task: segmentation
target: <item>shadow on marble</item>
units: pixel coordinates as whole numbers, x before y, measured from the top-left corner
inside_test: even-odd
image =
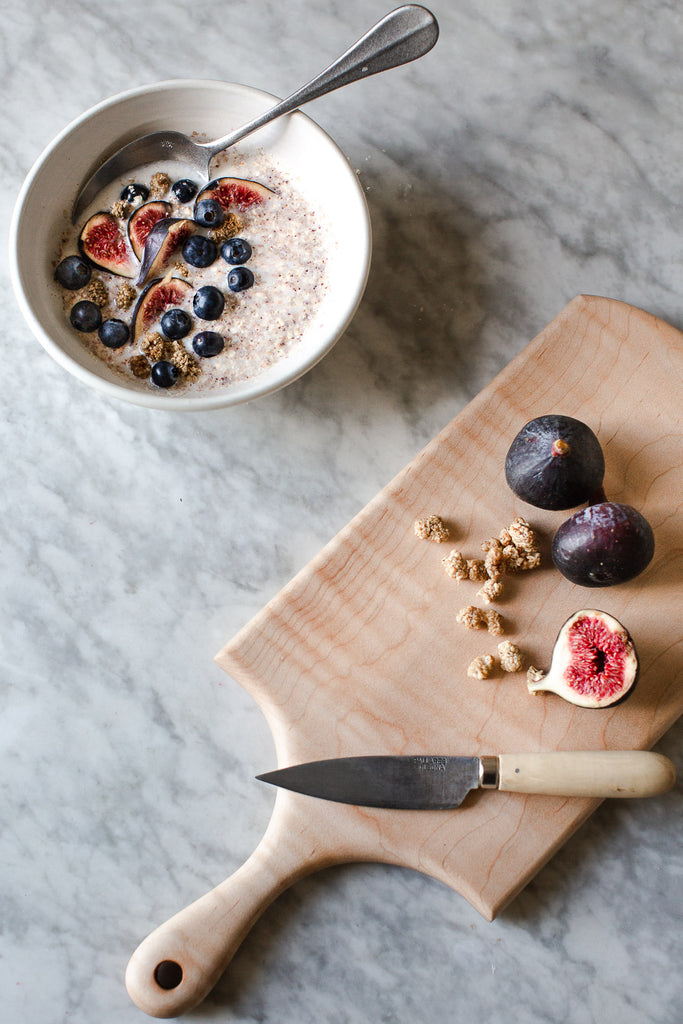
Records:
[[[377,895],[393,893],[396,882],[404,884],[408,893],[408,903],[413,912],[418,909],[422,889],[454,895],[440,883],[402,866],[353,863],[331,867],[306,877],[281,895],[251,930],[213,991],[194,1012],[197,1020],[225,1020],[226,1011],[237,1018],[270,1020],[266,1003],[275,989],[289,992],[291,1005],[278,1008],[278,1018],[284,1020],[318,1020],[309,996],[304,1007],[302,1001],[307,984],[317,985],[322,1003],[351,974],[357,981],[356,1000],[365,983],[363,945],[377,941],[377,956],[396,941],[396,920],[402,917],[404,911],[388,902],[381,902],[383,910],[371,905]],[[329,945],[311,947],[309,936],[321,927],[321,920],[331,930]],[[363,1008],[370,1014],[374,994],[366,990],[361,999]],[[352,938],[348,940],[349,926],[352,933],[363,930],[359,944]],[[350,1002],[354,1002],[354,994],[347,992]]]
[[[677,771],[677,782],[670,792],[656,799],[604,801],[500,915],[501,920],[524,928],[535,929],[547,919],[560,920],[569,905],[580,900],[585,887],[593,889],[609,861],[619,862],[623,875],[614,879],[607,897],[612,894],[626,904],[634,897],[635,875],[639,863],[638,834],[642,834],[647,855],[652,856],[652,834],[661,834],[661,854],[664,859],[668,850],[671,854],[673,863],[678,851],[678,835],[683,808],[683,720],[678,720],[653,749],[674,760]],[[651,872],[646,879],[653,889],[666,885],[666,879]],[[654,894],[645,887],[641,887],[640,897],[646,905]],[[619,887],[623,879],[630,880],[628,897],[626,887]]]
[[[506,343],[498,348],[481,337],[495,283],[487,278],[487,268],[478,249],[478,240],[486,225],[459,208],[457,198],[426,182],[404,194],[393,188],[384,193],[377,182],[369,184],[368,201],[373,228],[374,250],[370,276],[364,298],[346,334],[322,363],[289,389],[293,400],[314,389],[332,387],[342,397],[347,408],[362,402],[362,396],[370,391],[395,397],[406,411],[419,414],[424,404],[455,395],[463,402],[474,396],[511,357]],[[507,311],[511,321],[525,320],[526,314],[512,303]],[[518,351],[531,339],[521,330],[517,339]]]

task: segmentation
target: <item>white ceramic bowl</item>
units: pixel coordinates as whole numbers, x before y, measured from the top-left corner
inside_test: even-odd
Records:
[[[287,356],[252,379],[194,393],[188,388],[177,394],[116,373],[87,349],[66,319],[53,275],[59,241],[68,225],[72,203],[82,182],[92,173],[100,157],[139,135],[163,128],[175,128],[189,135],[197,131],[209,139],[218,137],[248,121],[274,104],[277,98],[242,85],[212,81],[174,80],[126,91],[91,108],[66,127],[42,153],[27,176],[16,203],[10,231],[10,262],[13,286],[24,317],[36,338],[57,362],[82,381],[108,395],[153,409],[202,410],[245,402],[274,391],[294,381],[318,362],[344,333],[362,297],[370,266],[371,232],[366,202],[357,177],[339,148],[324,131],[300,111],[283,117],[239,144],[241,152],[264,151],[291,175],[313,204],[324,211],[331,229],[333,244],[328,263],[330,285],[316,317],[311,320],[299,345]]]

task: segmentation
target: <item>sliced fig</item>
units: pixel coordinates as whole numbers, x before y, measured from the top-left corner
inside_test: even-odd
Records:
[[[193,289],[190,283],[180,278],[172,277],[170,273],[162,279],[158,279],[149,283],[140,296],[133,313],[132,322],[132,331],[133,343],[138,343],[143,336],[168,308],[177,307],[192,295]]]
[[[138,263],[119,227],[117,219],[112,213],[104,211],[96,213],[89,218],[81,231],[79,238],[79,247],[81,252],[90,262],[109,273],[128,278],[136,277],[138,270]]]
[[[274,195],[273,190],[260,183],[251,180],[228,177],[221,177],[208,183],[197,195],[195,205],[204,199],[212,199],[216,201],[226,210],[233,208],[240,210],[245,210],[263,203]]]
[[[571,616],[561,628],[554,646],[550,668],[547,674],[531,668],[527,675],[529,692],[535,694],[543,691],[552,692],[575,705],[586,708],[602,708],[612,706],[625,698],[632,692],[638,678],[639,664],[635,646],[627,630],[617,619],[605,612],[593,609],[583,609]]]
[[[639,511],[629,505],[604,501],[590,506],[575,513],[558,528],[552,542],[552,559],[557,569],[572,583],[586,587],[609,586],[629,581],[645,569],[654,555],[655,541],[651,526]]]
[[[131,245],[135,254],[139,260],[142,260],[146,240],[150,231],[159,220],[170,216],[172,208],[169,203],[160,200],[144,203],[135,210],[128,221],[128,233]]]
[[[506,456],[505,471],[507,483],[518,496],[533,506],[550,510],[557,510],[573,508],[593,498],[600,493],[605,469],[605,460],[599,441],[591,429],[581,421],[565,415],[544,415],[531,420],[522,428],[513,441]]]
[[[147,235],[145,242],[137,283],[138,287],[151,275],[157,275],[162,272],[173,255],[185,242],[195,230],[194,221],[187,219],[166,217],[156,222]]]

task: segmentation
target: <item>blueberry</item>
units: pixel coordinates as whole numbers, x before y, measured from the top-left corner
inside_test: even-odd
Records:
[[[87,300],[81,300],[72,307],[70,314],[70,321],[73,327],[79,331],[86,333],[96,330],[102,324],[102,318],[100,309],[94,302]]]
[[[62,260],[57,267],[55,273],[55,277],[58,283],[63,287],[69,290],[77,290],[88,284],[91,276],[91,269],[89,264],[81,257],[77,255],[71,255]]]
[[[226,241],[221,248],[221,254],[224,260],[232,265],[240,265],[245,263],[252,257],[252,250],[250,244],[244,239],[238,237],[234,237]]]
[[[98,336],[101,342],[107,347],[113,349],[119,348],[126,344],[129,338],[129,329],[127,324],[119,319],[112,318],[104,321],[98,329]]]
[[[182,254],[185,261],[191,265],[198,268],[204,268],[209,266],[214,262],[217,257],[217,246],[210,238],[200,235],[192,235],[185,243],[182,250]]]
[[[211,228],[220,226],[224,219],[224,210],[220,203],[214,200],[208,199],[203,199],[198,202],[195,208],[194,217],[195,222],[206,228]]]
[[[195,353],[201,357],[211,357],[220,353],[224,347],[224,340],[222,336],[216,332],[210,331],[204,331],[195,335],[192,341],[192,345]]]
[[[200,288],[195,294],[193,301],[193,308],[196,315],[203,320],[216,320],[221,316],[224,306],[224,297],[221,291],[213,285],[207,285]]]
[[[197,185],[192,181],[188,179],[180,179],[173,184],[171,190],[178,202],[185,204],[191,201],[197,193],[198,189]]]
[[[172,340],[178,340],[186,336],[190,331],[192,324],[192,318],[187,312],[179,308],[174,308],[165,312],[161,318],[161,328],[164,335]]]
[[[234,292],[238,292],[250,288],[254,282],[254,276],[251,270],[243,266],[237,266],[227,274],[227,282],[230,289]]]
[[[142,202],[146,201],[149,195],[149,188],[141,183],[132,183],[125,186],[120,195],[120,199],[127,202],[134,203],[138,201]]]
[[[179,375],[179,370],[175,365],[165,360],[160,360],[153,364],[151,371],[151,380],[157,386],[163,388],[168,388],[174,385],[178,379]]]

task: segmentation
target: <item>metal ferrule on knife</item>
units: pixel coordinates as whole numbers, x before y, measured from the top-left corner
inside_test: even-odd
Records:
[[[479,788],[486,789],[497,789],[499,785],[499,760],[498,756],[492,755],[484,755],[479,758]]]

